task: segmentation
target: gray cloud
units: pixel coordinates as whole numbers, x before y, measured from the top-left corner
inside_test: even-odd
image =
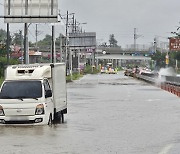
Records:
[[[66,11],[73,12],[75,13],[75,18],[80,22],[87,22],[87,25],[81,25],[87,31],[93,31],[97,32],[97,38],[102,41],[108,41],[110,34],[115,34],[115,38],[118,40],[118,44],[122,46],[133,43],[133,34],[134,28],[138,28],[138,34],[143,35],[143,37],[138,38],[137,43],[142,44],[150,44],[153,40],[155,36],[159,36],[160,41],[166,41],[168,40],[163,38],[170,36],[170,32],[176,30],[176,26],[180,26],[179,21],[180,8],[179,10],[180,0],[59,0],[59,7],[62,14],[66,14]],[[23,28],[23,24],[11,24],[11,31],[13,32]],[[42,29],[44,36],[47,31],[50,35],[50,26],[42,26],[41,31]],[[34,29],[32,25],[31,30],[30,38],[35,42],[34,35]],[[0,28],[6,28],[6,25],[4,24],[2,19],[0,19]],[[0,14],[3,15],[3,6],[0,6]],[[0,3],[3,3],[3,0],[0,0]]]
[[[164,37],[168,37],[170,35],[169,32],[173,31],[177,28],[174,26],[179,25],[179,17],[180,11],[179,7],[180,1],[178,0],[118,0],[90,0],[92,1],[86,0],[65,0],[60,2],[62,6],[60,6],[62,11],[69,10],[76,13],[76,18],[81,22],[85,22],[89,23],[84,27],[89,31],[96,31],[99,39],[103,39],[107,41],[110,34],[114,34],[117,39],[119,44],[123,46],[126,44],[130,44],[133,43],[133,29],[136,28],[138,29],[138,33],[143,35],[144,37],[138,39],[138,43],[143,43],[147,44],[154,41],[152,40],[156,35]]]

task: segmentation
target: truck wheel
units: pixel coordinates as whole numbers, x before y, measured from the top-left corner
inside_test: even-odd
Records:
[[[51,126],[52,124],[52,115],[50,113],[48,124],[49,125]]]
[[[61,111],[61,118],[63,124],[64,122],[64,115]]]

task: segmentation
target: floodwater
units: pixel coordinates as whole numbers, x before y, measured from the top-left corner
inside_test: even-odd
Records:
[[[180,154],[180,99],[176,96],[144,82],[133,79],[130,77],[125,77],[121,71],[119,74],[105,75],[107,74],[87,75],[77,81],[68,84],[68,113],[65,117],[65,123],[51,126],[0,126],[0,140],[1,154]]]

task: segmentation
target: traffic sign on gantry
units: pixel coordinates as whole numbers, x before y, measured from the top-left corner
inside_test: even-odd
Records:
[[[170,50],[173,51],[180,51],[180,38],[170,38],[169,45]]]
[[[4,0],[4,22],[7,23],[53,23],[58,22],[58,0]]]

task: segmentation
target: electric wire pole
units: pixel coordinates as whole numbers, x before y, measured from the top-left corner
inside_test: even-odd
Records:
[[[38,25],[36,23],[36,29],[35,33],[36,39],[36,50],[37,48],[37,43],[38,31]]]
[[[69,14],[67,13],[69,13],[67,10],[66,21],[66,32],[65,36],[66,34],[65,47],[65,51],[64,58],[66,66],[66,74],[67,76],[68,67],[67,69],[68,66],[67,61],[68,47],[68,21],[69,23],[68,17],[69,19]]]
[[[9,23],[7,23],[7,40],[6,44],[7,56],[7,65],[9,65],[9,53],[10,39],[10,34],[9,27]],[[8,0],[8,14],[9,16],[11,12],[10,7],[11,3],[10,5],[10,0]]]
[[[9,65],[9,52],[10,40],[10,36],[9,27],[9,23],[7,23],[7,42],[6,46],[7,54],[7,65]]]
[[[137,37],[136,30],[138,29],[134,28],[134,52],[136,52],[136,41]]]

